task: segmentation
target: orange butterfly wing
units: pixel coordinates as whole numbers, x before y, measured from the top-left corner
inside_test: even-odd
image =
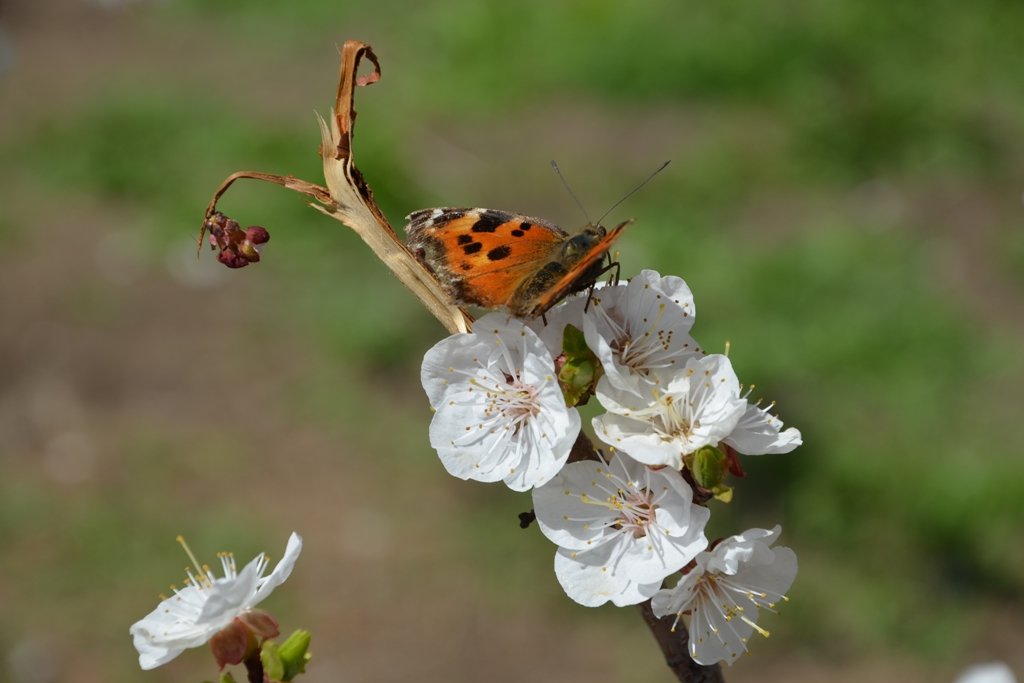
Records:
[[[542,314],[570,294],[588,288],[605,270],[599,264],[613,243],[620,235],[624,228],[634,221],[629,220],[622,223],[604,235],[577,261],[569,269],[566,273],[549,285],[545,284],[543,291],[530,300],[524,302],[519,314],[529,317],[534,317]]]
[[[570,237],[565,231],[545,221],[505,211],[469,208],[442,208],[417,211],[408,216],[408,247],[434,273],[456,301],[492,308],[508,305],[521,284],[558,256],[562,245]]]

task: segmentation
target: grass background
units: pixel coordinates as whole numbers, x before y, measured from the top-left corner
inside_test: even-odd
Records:
[[[1020,3],[797,0],[775,3],[613,2],[609,0],[510,3],[173,0],[135,3],[13,0],[0,4],[0,536],[0,678],[20,683],[200,680],[213,672],[196,651],[153,673],[138,673],[127,631],[186,563],[172,538],[183,532],[201,556],[232,548],[243,559],[264,548],[277,558],[292,528],[306,536],[307,548],[288,587],[268,603],[286,627],[314,629],[312,680],[383,681],[668,680],[657,651],[632,610],[584,609],[566,599],[551,574],[551,545],[515,524],[529,500],[498,488],[449,480],[425,441],[429,412],[416,379],[421,355],[444,332],[350,233],[272,186],[237,186],[221,205],[232,217],[269,227],[274,241],[260,266],[232,273],[194,258],[194,237],[209,195],[227,173],[245,168],[320,180],[314,108],[325,113],[334,99],[336,44],[353,37],[372,43],[383,64],[383,81],[358,93],[357,161],[393,224],[416,208],[456,204],[512,209],[574,227],[582,220],[547,164],[556,158],[590,212],[597,215],[666,158],[673,165],[608,219],[638,219],[619,244],[624,275],[648,267],[685,277],[697,297],[697,338],[710,350],[730,342],[741,380],[756,383],[804,433],[805,445],[792,455],[751,460],[733,505],[715,510],[714,535],[780,522],[802,565],[788,604],[765,624],[773,635],[728,672],[728,680],[942,681],[969,663],[1000,657],[1024,673],[1019,646],[1024,629],[1024,439],[1018,423],[1024,403],[1024,232],[1021,228],[1024,114]]]

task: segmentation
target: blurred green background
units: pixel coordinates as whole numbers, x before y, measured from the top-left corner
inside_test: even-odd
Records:
[[[1024,673],[1024,431],[1024,231],[1020,228],[1024,155],[1024,4],[1006,1],[894,3],[881,0],[750,2],[438,2],[3,0],[0,14],[0,681],[194,681],[214,675],[207,654],[193,651],[154,673],[139,673],[126,628],[153,607],[187,562],[173,538],[183,532],[202,558],[228,548],[246,560],[262,548],[279,558],[289,530],[302,532],[308,545],[288,586],[267,603],[286,627],[314,630],[311,681],[659,681],[671,679],[634,609],[580,608],[564,597],[551,571],[553,546],[515,522],[528,497],[448,477],[427,444],[428,408],[417,380],[420,357],[444,332],[350,231],[307,208],[299,196],[268,185],[237,185],[220,206],[244,224],[267,225],[274,238],[259,266],[232,273],[193,253],[203,208],[222,177],[244,168],[321,180],[315,111],[328,112],[336,83],[337,45],[349,37],[371,42],[382,61],[383,81],[358,93],[356,160],[395,226],[416,208],[457,204],[512,209],[574,228],[583,220],[548,166],[556,158],[591,214],[599,214],[666,158],[673,165],[608,219],[637,218],[619,244],[624,276],[646,267],[684,276],[697,297],[697,340],[713,351],[730,341],[737,371],[804,433],[805,445],[792,455],[751,459],[733,505],[714,510],[713,536],[780,523],[802,566],[788,603],[762,624],[773,633],[728,672],[728,680],[945,681],[969,663],[1000,657]]]

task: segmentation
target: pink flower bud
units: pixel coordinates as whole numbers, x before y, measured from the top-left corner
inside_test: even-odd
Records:
[[[279,624],[275,618],[265,611],[258,609],[251,609],[238,616],[254,634],[263,639],[276,638],[280,633]]]
[[[217,255],[218,261],[230,268],[240,268],[247,265],[251,262],[240,254],[232,250],[223,250]]]
[[[229,625],[214,635],[210,640],[211,650],[220,669],[222,669],[227,665],[237,665],[246,659],[257,647],[256,637],[247,625],[236,617]]]
[[[250,226],[245,232],[247,239],[255,245],[261,245],[267,243],[270,238],[269,232],[261,226]]]
[[[259,247],[270,240],[269,232],[261,226],[251,226],[243,231],[238,222],[217,211],[205,221],[203,228],[208,233],[211,248],[218,251],[218,261],[230,268],[240,268],[260,260]]]

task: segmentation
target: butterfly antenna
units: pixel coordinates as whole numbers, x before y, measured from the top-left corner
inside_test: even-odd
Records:
[[[603,219],[627,199],[637,192],[655,177],[659,173],[669,165],[670,160],[665,162],[638,185],[619,200],[601,216],[595,225],[599,225]]]
[[[588,224],[592,224],[586,210],[562,174],[555,160],[551,160],[552,167],[556,173],[570,195],[574,200],[586,219]]]

